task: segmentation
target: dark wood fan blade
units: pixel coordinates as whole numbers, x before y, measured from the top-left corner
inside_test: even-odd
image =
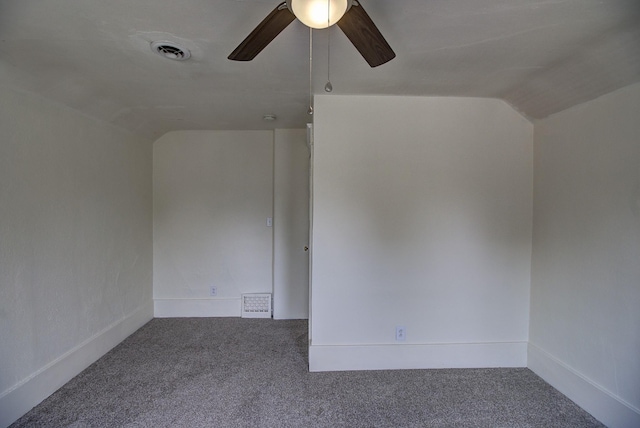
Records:
[[[274,9],[244,40],[228,57],[228,59],[238,61],[249,61],[253,59],[281,32],[296,18],[286,6],[286,2],[283,2]]]
[[[371,67],[376,67],[385,63],[393,59],[396,55],[369,16],[365,11],[359,2],[354,2],[352,6],[346,14],[339,20],[337,24],[351,42],[364,58]]]

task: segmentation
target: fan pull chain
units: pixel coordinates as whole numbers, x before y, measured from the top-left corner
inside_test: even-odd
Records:
[[[327,59],[327,82],[324,88],[325,92],[330,93],[333,89],[330,79],[330,43],[331,39],[330,12],[331,1],[327,1]]]
[[[312,84],[312,49],[313,45],[312,34],[313,31],[311,27],[309,27],[309,105],[307,113],[309,115],[313,115],[313,105]]]

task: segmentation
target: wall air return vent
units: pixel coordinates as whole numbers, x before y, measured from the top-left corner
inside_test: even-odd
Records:
[[[272,314],[271,305],[271,294],[264,293],[262,294],[242,294],[242,318],[271,318]]]

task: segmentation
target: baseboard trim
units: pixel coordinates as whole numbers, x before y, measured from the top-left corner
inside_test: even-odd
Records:
[[[313,345],[309,347],[309,364],[311,372],[332,371],[363,370],[412,369],[457,368],[518,367],[527,367],[527,342],[501,342],[499,343],[467,343],[445,344],[392,344],[370,345]]]
[[[7,427],[54,392],[105,354],[110,350],[153,318],[153,306],[149,303],[138,308],[124,318],[114,323],[43,367],[27,378],[0,394],[0,427]]]
[[[203,317],[241,317],[241,298],[215,298],[213,299],[154,299],[154,317],[159,318]]]
[[[528,368],[600,421],[611,428],[640,427],[640,409],[636,408],[586,377],[538,346],[530,342],[528,348]]]

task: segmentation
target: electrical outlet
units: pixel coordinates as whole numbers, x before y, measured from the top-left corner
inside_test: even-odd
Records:
[[[403,326],[397,326],[396,329],[396,341],[402,341],[402,342],[406,340],[406,328]]]
[[[217,296],[217,287],[215,286],[210,286],[210,296]]]

